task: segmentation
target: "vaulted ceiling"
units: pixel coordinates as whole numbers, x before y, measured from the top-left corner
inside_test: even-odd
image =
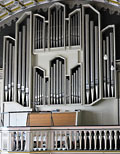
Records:
[[[16,13],[29,7],[31,7],[40,3],[44,1],[47,1],[45,0],[0,0],[0,20],[2,20],[14,14],[15,13]]]

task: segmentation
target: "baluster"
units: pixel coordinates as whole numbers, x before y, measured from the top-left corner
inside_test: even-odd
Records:
[[[77,131],[74,131],[74,146],[75,144],[74,148],[76,151],[77,147]]]
[[[56,151],[58,147],[57,142],[58,138],[57,133],[57,131],[55,131],[55,143]]]
[[[23,132],[21,132],[21,151],[23,151]]]
[[[115,129],[114,134],[115,146],[115,150],[117,150],[117,131]]]
[[[107,150],[107,131],[105,129],[104,134],[104,150]]]
[[[112,150],[112,131],[110,129],[109,134],[109,140],[110,146],[110,150]]]
[[[97,131],[95,129],[94,134],[94,150],[97,150]]]
[[[79,131],[79,148],[82,149],[82,131]]]
[[[71,151],[72,149],[72,131],[70,131],[69,136],[70,148]]]
[[[102,150],[102,131],[99,131],[99,150]]]
[[[84,148],[86,151],[87,147],[87,131],[84,131]]]
[[[16,151],[20,150],[19,149],[19,132],[16,132]]]
[[[89,131],[89,148],[91,151],[92,147],[92,131]]]

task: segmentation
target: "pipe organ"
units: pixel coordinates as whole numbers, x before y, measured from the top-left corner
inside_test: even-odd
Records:
[[[22,105],[30,108],[33,102],[33,105],[50,105],[69,104],[73,104],[90,105],[98,101],[104,97],[116,97],[116,78],[115,55],[115,26],[109,26],[101,30],[100,25],[100,13],[94,8],[88,4],[82,6],[83,8],[81,12],[81,7],[73,10],[70,12],[66,11],[66,6],[58,2],[51,5],[48,9],[48,16],[41,15],[40,13],[32,14],[31,12],[27,12],[17,21],[16,26],[16,49],[15,46],[15,40],[10,37],[5,37],[4,42],[4,101],[12,101],[14,100]],[[38,62],[36,62],[36,58],[39,54],[41,57],[41,51],[44,51],[42,55],[46,55],[54,52],[51,50],[54,50],[55,56],[49,60],[49,66],[47,70],[42,66],[40,66],[41,63],[38,57]],[[62,55],[62,51],[67,53],[77,51],[75,50],[79,51],[77,64],[68,68],[68,56]],[[84,58],[81,61],[80,57]],[[100,32],[103,36],[101,38]],[[16,62],[14,67],[14,61]],[[33,34],[32,31],[32,26],[33,28]],[[101,46],[101,41],[102,43],[102,49]]]
[[[49,36],[50,34],[49,38],[50,40],[49,44],[50,48],[61,47],[65,46],[65,6],[59,3],[57,3],[53,4],[51,7],[50,5],[48,14],[49,18],[49,29],[50,31]]]
[[[15,97],[17,102],[24,106],[30,106],[30,82],[31,84],[30,78],[30,74],[31,66],[30,68],[31,60],[31,51],[30,53],[31,48],[30,44],[31,40],[30,41],[31,35],[31,16],[29,12],[23,16],[23,17],[18,20],[16,25],[17,27],[16,33],[17,37],[16,46],[16,66],[17,64],[16,73],[16,95]]]
[[[13,38],[9,36],[5,36],[4,39],[4,52],[3,56],[4,60],[3,64],[4,70],[4,98],[3,98],[5,102],[10,101],[14,101],[14,64],[15,58],[14,60],[15,50],[15,39],[13,39]]]
[[[100,39],[99,40],[100,34],[100,15],[98,11],[97,11],[92,7],[85,6],[84,9],[84,13],[83,17],[84,23],[83,29],[84,33],[84,64],[85,72],[84,70],[85,78],[85,103],[88,104],[89,104],[100,98],[100,85],[99,87],[100,80],[99,76],[100,74],[99,65],[100,47],[100,43],[99,45]]]
[[[81,36],[81,9],[76,9],[76,10],[69,14],[69,23],[70,21],[69,26],[69,33],[70,35],[69,40],[69,44],[70,46],[74,46],[81,45],[81,40],[80,42]]]
[[[106,27],[102,30],[102,61],[103,67],[102,65],[103,69],[103,97],[115,97],[115,69],[116,71],[115,66],[116,68],[115,59],[115,27],[114,25],[110,25]]]

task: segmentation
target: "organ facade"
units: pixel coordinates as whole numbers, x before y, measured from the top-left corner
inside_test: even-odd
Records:
[[[95,153],[113,150],[119,152],[120,148],[119,105],[119,82],[120,78],[119,73],[119,59],[116,55],[118,51],[118,40],[119,40],[117,28],[120,22],[117,23],[110,19],[113,15],[109,15],[109,21],[103,21],[103,6],[102,2],[99,8],[97,5],[98,2],[85,2],[77,0],[73,2],[69,1],[68,2],[64,1],[48,2],[35,5],[28,9],[25,9],[22,13],[18,13],[15,23],[15,30],[14,35],[4,35],[3,46],[3,78],[1,79],[3,86],[1,94],[2,98],[1,105],[1,129],[0,133],[1,141],[1,154],[7,153],[55,153],[59,152],[74,153],[91,152],[93,149]]]

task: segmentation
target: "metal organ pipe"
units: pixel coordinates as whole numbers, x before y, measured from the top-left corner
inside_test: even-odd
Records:
[[[12,43],[9,43],[9,59],[8,57],[9,61],[9,65],[8,69],[9,71],[7,72],[9,72],[8,85],[8,101],[12,100],[11,99],[11,80],[12,68],[11,69],[12,65]]]
[[[62,102],[62,98],[61,100],[62,94],[62,84],[61,86],[62,80],[62,63],[63,62],[59,61],[59,101],[61,105]]]
[[[114,97],[114,90],[115,92],[114,85],[114,45],[113,41],[114,43],[113,37],[113,33],[110,33],[110,53],[111,57],[110,61],[111,67],[110,65],[111,77],[111,96]]]
[[[15,46],[15,41],[12,37],[6,36],[5,35],[4,42],[5,40],[4,45],[4,64],[3,62],[4,68],[4,99],[5,103],[7,101],[11,102],[9,101],[14,101],[14,60],[15,48],[14,44]]]
[[[87,105],[89,103],[90,99],[90,71],[89,73],[90,70],[90,66],[89,68],[90,64],[90,60],[89,57],[90,59],[89,45],[89,16],[87,13],[85,16],[85,35],[86,49],[86,95]]]
[[[19,41],[18,52],[19,50],[18,55],[18,81],[17,86],[18,90],[17,99],[20,104],[21,98],[21,78],[22,70],[21,72],[22,68],[21,65],[23,64],[21,62],[22,58],[21,60],[22,54],[22,34],[23,33],[19,32]]]
[[[14,69],[15,55],[15,46],[13,46],[12,59],[12,80],[11,78],[12,84],[11,82],[12,89],[11,87],[12,93],[12,102],[14,99]]]
[[[98,30],[98,26],[95,26],[95,89],[96,99],[100,98],[99,97],[99,43]]]
[[[103,57],[104,55],[103,64],[103,70],[104,68],[103,75],[103,80],[104,84],[103,82],[104,86],[103,85],[104,89],[104,94],[103,92],[105,98],[107,95],[107,83],[106,72],[107,74],[106,69],[107,64],[106,61],[107,59],[106,58],[107,54],[106,56],[106,43],[104,39],[103,41]]]
[[[27,22],[27,35],[26,33],[27,37],[27,41],[25,42],[27,42],[26,51],[26,77],[25,82],[26,80],[26,84],[25,87],[26,85],[25,90],[26,97],[25,98],[26,106],[29,106],[29,79],[28,81],[29,75],[29,56],[30,58],[29,54],[30,50],[29,46],[29,42],[30,34],[29,36],[30,28],[30,20],[28,17]]]
[[[106,43],[107,57],[107,94],[109,98],[110,96],[110,56],[109,49],[110,51],[109,46],[109,37],[106,37]]]
[[[90,66],[91,80],[91,98],[93,103],[94,99],[94,78],[95,72],[94,74],[95,69],[94,64],[95,60],[94,53],[95,55],[94,50],[94,22],[92,21],[90,21],[90,54],[91,52],[90,57]]]
[[[25,101],[25,50],[26,48],[25,47],[26,43],[25,45],[26,33],[26,27],[25,24],[22,28],[22,84],[21,88],[22,92],[22,104],[24,107],[25,103],[24,105]]]
[[[7,39],[5,46],[6,46],[5,49],[6,49],[5,52],[6,52],[5,57],[5,101],[9,100],[8,99],[8,55],[9,45],[9,41]]]
[[[103,67],[105,76],[106,74],[106,88],[104,85],[104,97],[114,97],[115,95],[115,66],[114,53],[115,55],[114,46],[115,46],[114,41],[115,37],[114,39],[114,25],[110,26],[112,25],[110,25],[106,27],[102,30],[103,39],[103,43],[102,45],[104,50],[105,47],[103,46],[106,46],[106,52],[105,54],[103,49],[103,63],[105,63],[107,64]],[[105,80],[103,80],[103,84],[105,84]]]

